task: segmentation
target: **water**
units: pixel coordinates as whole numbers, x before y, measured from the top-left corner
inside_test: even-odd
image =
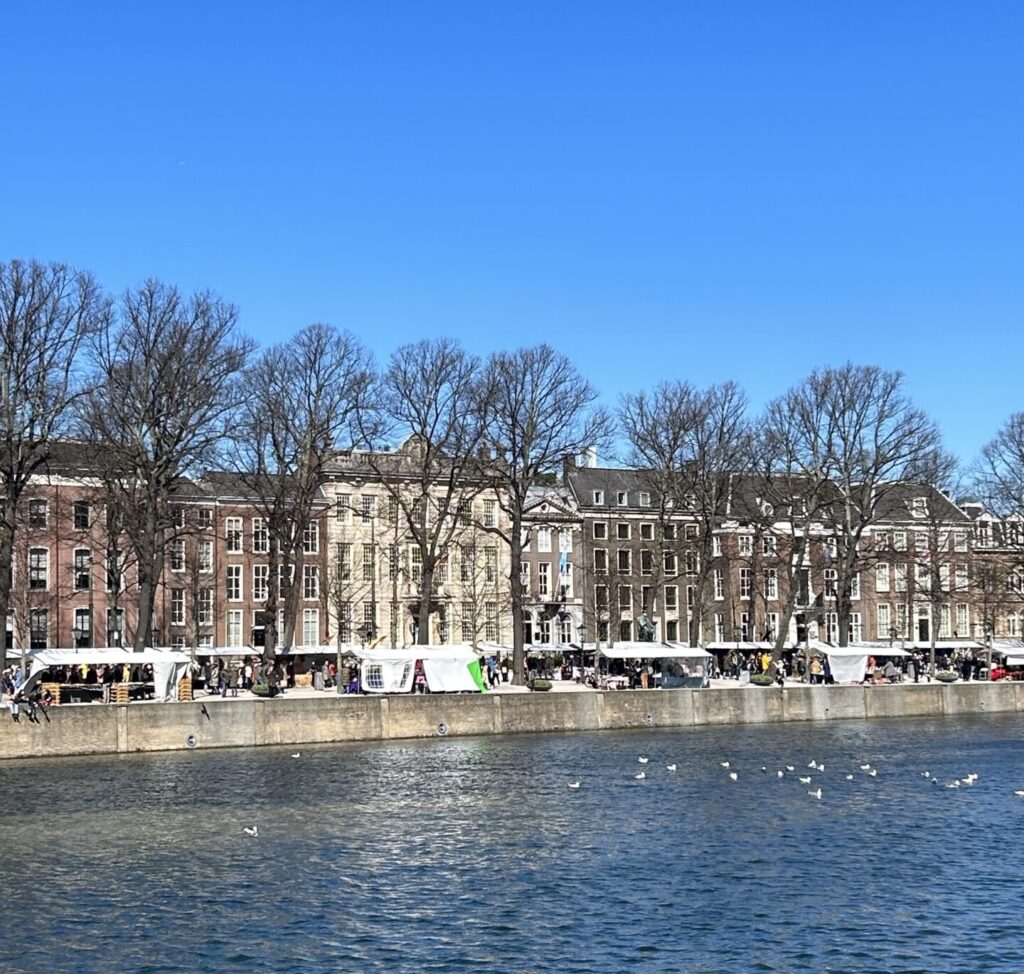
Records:
[[[1024,800],[1011,794],[1024,786],[1021,717],[975,719],[860,722],[367,744],[269,749],[11,763],[0,767],[0,885],[4,900],[0,969],[15,972],[558,972],[954,972],[1024,971],[1019,925],[1024,912]],[[978,783],[955,790],[929,784],[924,768],[945,782],[977,771]],[[812,775],[824,798],[810,798],[796,775]],[[640,754],[650,756],[645,782],[635,781]],[[788,762],[799,770],[779,781],[774,772]],[[869,761],[880,770],[873,779],[856,767]],[[827,767],[820,775],[805,768],[813,758]]]

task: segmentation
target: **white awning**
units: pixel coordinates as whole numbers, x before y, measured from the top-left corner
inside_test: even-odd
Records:
[[[716,641],[707,644],[707,648],[714,651],[726,651],[737,649],[742,652],[759,651],[773,651],[775,643],[771,641]]]
[[[607,658],[625,659],[684,658],[690,659],[707,658],[712,655],[703,649],[678,643],[620,642],[611,647],[602,647],[599,652]]]
[[[83,665],[112,665],[128,663],[132,665],[151,665],[159,663],[191,663],[191,657],[186,653],[179,650],[168,650],[148,648],[140,652],[134,652],[130,649],[122,647],[111,648],[49,649],[36,650],[32,654],[33,670],[53,666]]]
[[[351,650],[351,655],[367,660],[387,661],[446,660],[462,660],[468,662],[478,658],[481,652],[465,645],[416,645],[404,647],[372,649],[354,646]]]
[[[1017,653],[1019,654],[1008,654],[1005,659],[1005,665],[1010,666],[1024,666],[1024,654]]]

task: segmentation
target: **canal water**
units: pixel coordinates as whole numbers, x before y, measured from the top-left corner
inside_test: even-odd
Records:
[[[0,765],[0,970],[16,972],[531,972],[613,974],[624,972],[1024,972],[1024,797],[1024,720],[1017,717],[825,723],[423,741],[22,762]],[[974,773],[975,783],[946,787]]]

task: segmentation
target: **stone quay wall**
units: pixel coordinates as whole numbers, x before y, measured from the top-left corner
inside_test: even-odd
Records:
[[[1024,683],[933,683],[907,686],[831,686],[764,688],[457,695],[335,696],[222,701],[206,708],[201,700],[189,703],[61,706],[50,708],[47,721],[0,719],[0,759],[274,745],[286,745],[499,734],[656,728],[847,719],[890,718],[1024,712]]]

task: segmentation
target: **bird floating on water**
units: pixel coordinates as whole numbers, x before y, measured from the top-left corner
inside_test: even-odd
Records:
[[[813,760],[806,766],[811,769],[815,769],[817,768],[817,764],[816,760]]]
[[[677,766],[674,762],[673,764],[666,765],[666,769],[670,772],[674,772],[677,770]]]
[[[968,774],[966,777],[972,783],[978,779],[978,774],[973,772]]]
[[[258,826],[251,827],[253,828],[245,827],[243,828],[243,832],[248,835],[254,837],[258,837]]]
[[[291,755],[292,758],[300,758],[301,756],[301,752],[296,752]]]
[[[762,765],[761,770],[764,773],[768,772],[767,771],[767,767]]]
[[[786,765],[785,767],[786,771],[793,772],[795,769],[793,765]]]
[[[929,778],[930,776],[930,772],[926,770],[921,773],[921,776],[925,778]]]
[[[957,780],[946,784],[946,788],[955,789],[960,787],[960,782],[961,781]]]
[[[854,776],[852,774],[847,774],[844,779],[848,781],[853,780]]]
[[[824,765],[819,763],[817,770],[820,772],[824,772],[825,771],[825,767]]]
[[[859,766],[860,770],[865,771],[870,771],[871,769],[871,765],[869,764],[863,764]]]
[[[735,782],[738,778],[738,774],[735,772],[730,772],[729,774],[729,778]]]
[[[813,779],[809,776],[803,776],[799,778],[800,783],[806,784],[810,784]]]
[[[782,770],[778,770],[777,773],[777,777],[781,779],[782,778],[784,777],[784,773]]]
[[[649,760],[648,757],[644,756],[639,756],[638,759],[638,763],[645,764],[647,764]]]
[[[808,795],[815,798],[819,800],[822,798],[822,790],[820,787],[813,791],[808,791]]]
[[[868,775],[873,777],[877,776],[877,770],[872,768],[872,769],[867,772]]]
[[[729,761],[725,761],[720,763],[722,768],[726,768],[726,769],[730,767],[730,763]]]
[[[636,780],[640,781],[645,780],[646,776],[645,772],[641,771],[634,776]]]
[[[575,790],[580,788],[580,781],[572,781],[568,782],[567,787],[571,789]]]
[[[1014,795],[1018,797],[1024,797],[1024,790],[1014,790]]]

